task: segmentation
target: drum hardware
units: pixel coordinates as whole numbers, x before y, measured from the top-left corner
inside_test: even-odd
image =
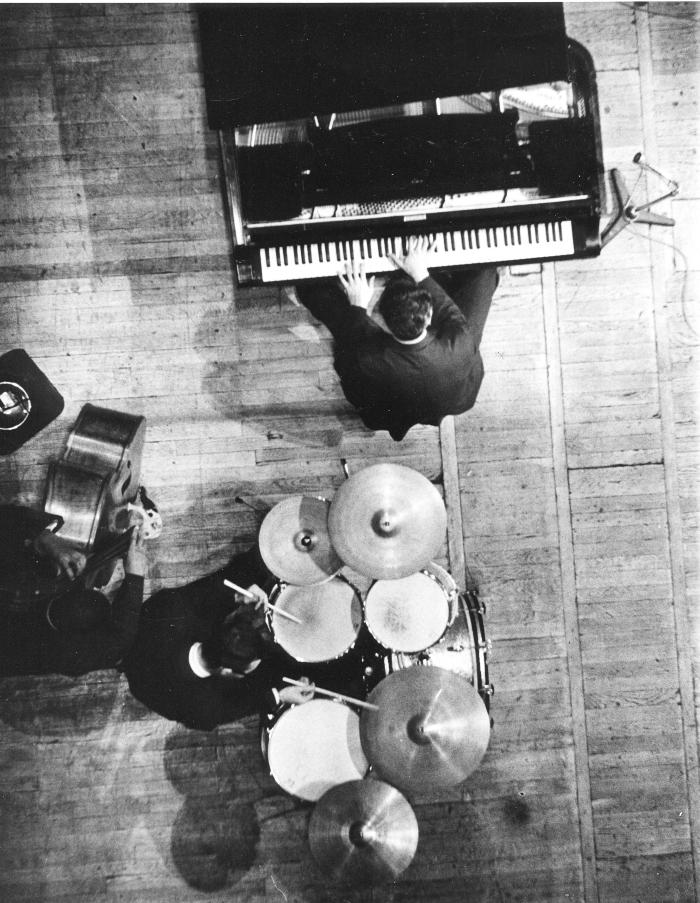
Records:
[[[418,823],[414,811],[406,799],[397,789],[379,780],[355,780],[338,785],[328,790],[317,802],[309,820],[309,845],[313,856],[321,869],[334,879],[360,885],[368,885],[392,881],[408,867],[414,857],[419,837]]]
[[[465,602],[470,609],[477,611],[483,616],[486,612],[486,604],[480,598],[475,590],[471,589],[472,590],[466,590],[461,594],[465,601]]]
[[[369,696],[369,701],[378,706],[378,711],[363,711],[360,718],[360,732],[363,749],[371,766],[379,777],[406,793],[430,791],[455,786],[469,776],[482,760],[488,746],[490,735],[490,719],[484,702],[474,686],[462,676],[435,666],[409,667],[392,673],[378,683]]]
[[[328,527],[331,542],[343,562],[361,574],[378,579],[396,579],[409,576],[424,567],[437,555],[445,539],[447,522],[444,501],[435,486],[423,475],[408,467],[388,463],[370,466],[349,477],[339,488],[330,504]]]
[[[264,754],[272,777],[283,790],[302,800],[316,801],[332,787],[347,781],[362,779],[370,768],[360,740],[359,717],[346,703],[330,700],[313,699],[308,702],[285,709],[272,726],[264,731],[261,738]]]
[[[32,407],[30,397],[23,387],[13,381],[1,380],[0,385],[0,430],[9,431],[19,429],[27,420],[31,412]]]
[[[343,564],[332,546],[328,531],[328,518],[330,501],[314,497],[294,496],[279,502],[267,513],[261,525],[258,540],[261,555],[269,570],[284,582],[295,585],[313,585],[330,579],[340,570]]]
[[[334,576],[324,583],[305,586],[278,583],[270,593],[270,603],[297,617],[301,623],[297,625],[284,618],[279,618],[275,612],[266,614],[268,627],[276,643],[298,662],[309,663],[329,662],[340,658],[351,651],[355,645],[362,626],[362,606],[359,592],[344,576]]]
[[[245,506],[258,513],[268,514],[269,508],[261,509],[263,508],[258,508],[252,505],[239,496],[235,496],[234,501]]]

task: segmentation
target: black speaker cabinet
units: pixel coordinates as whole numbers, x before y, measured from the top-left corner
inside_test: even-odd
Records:
[[[0,455],[8,455],[15,451],[60,415],[64,407],[64,399],[42,371],[23,349],[13,349],[0,357]]]

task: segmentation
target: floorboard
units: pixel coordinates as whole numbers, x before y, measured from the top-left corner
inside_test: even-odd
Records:
[[[254,718],[202,734],[161,719],[132,698],[118,673],[101,670],[77,679],[51,675],[0,680],[0,897],[4,903],[194,903],[198,901],[332,903],[501,903],[505,901],[610,903],[694,903],[700,880],[697,690],[700,665],[697,367],[699,260],[694,237],[700,214],[697,150],[698,6],[694,3],[571,3],[564,5],[568,33],[591,51],[597,72],[605,169],[617,168],[639,197],[655,197],[661,184],[631,163],[636,152],[681,183],[680,196],[658,207],[677,221],[672,229],[627,228],[594,259],[504,270],[483,339],[486,378],[476,408],[437,427],[415,427],[400,444],[363,426],[339,390],[328,332],[278,289],[235,290],[216,136],[207,126],[195,7],[181,4],[18,4],[4,8],[0,34],[0,352],[23,346],[66,399],[62,415],[16,453],[0,459],[0,500],[41,505],[48,470],[86,401],[146,416],[143,482],[161,510],[165,531],[151,546],[147,593],[204,575],[253,542],[267,508],[293,493],[330,498],[350,473],[381,460],[408,465],[433,480],[446,499],[450,529],[439,558],[484,601],[494,724],[489,749],[479,768],[460,787],[415,802],[421,838],[414,861],[395,883],[366,890],[329,883],[312,859],[306,838],[310,808],[285,795],[265,768]]]

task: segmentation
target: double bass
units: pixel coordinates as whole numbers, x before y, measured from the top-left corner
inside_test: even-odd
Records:
[[[62,457],[50,465],[44,501],[44,511],[62,518],[61,538],[87,555],[101,541],[110,535],[123,533],[128,525],[128,517],[118,517],[138,498],[142,456],[145,442],[146,418],[85,403],[69,436]]]

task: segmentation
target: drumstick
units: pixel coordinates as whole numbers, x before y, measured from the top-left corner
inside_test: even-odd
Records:
[[[281,616],[293,621],[298,624],[304,623],[299,618],[267,601],[263,600],[259,600],[259,597],[228,579],[224,579],[224,584],[228,587],[236,591],[250,599],[258,601],[262,601],[265,606],[276,612]]]
[[[337,692],[324,689],[314,685],[314,692],[323,695],[342,700],[354,705],[366,708],[370,710],[379,711],[379,706],[369,703],[363,701]],[[283,677],[283,682],[302,688],[310,686],[301,681],[294,680],[287,677]]]

